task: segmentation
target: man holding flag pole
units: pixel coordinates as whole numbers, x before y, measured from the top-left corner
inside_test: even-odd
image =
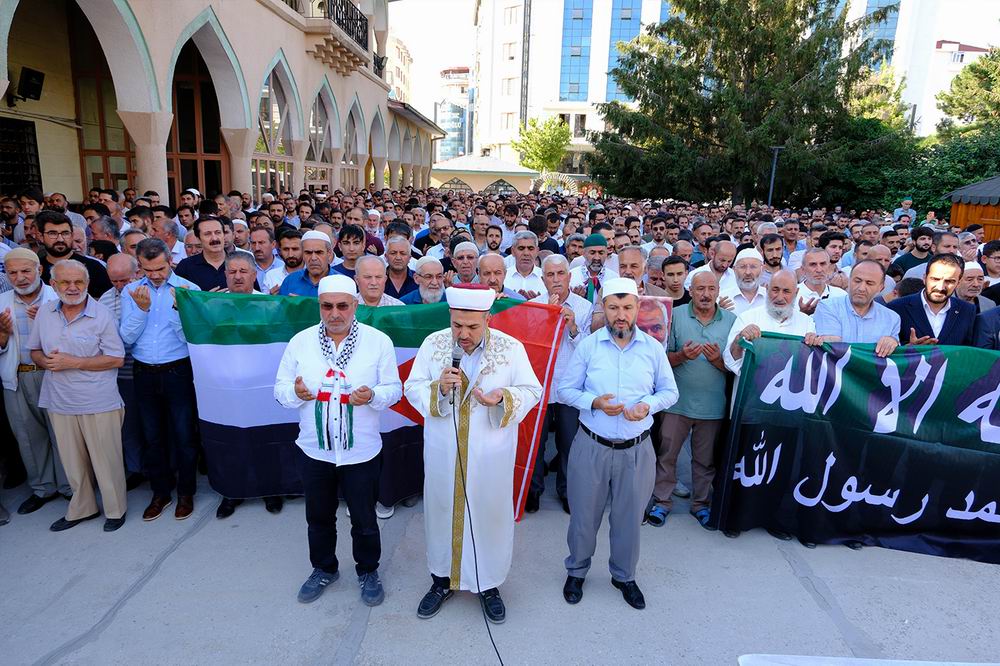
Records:
[[[336,515],[338,492],[344,496],[350,514],[354,556],[362,601],[371,607],[382,603],[385,594],[377,571],[381,554],[380,536],[375,509],[381,465],[381,439],[378,413],[396,403],[402,393],[393,343],[387,335],[355,320],[358,292],[354,279],[341,275],[330,275],[319,280],[318,293],[321,322],[294,335],[285,349],[275,379],[274,398],[284,407],[299,410],[299,434],[296,443],[302,451],[300,472],[305,493],[310,559],[314,569],[297,594],[300,603],[314,602],[339,575],[336,547]]]

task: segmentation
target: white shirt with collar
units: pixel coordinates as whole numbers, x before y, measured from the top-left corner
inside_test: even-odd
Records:
[[[585,265],[580,265],[571,269],[570,274],[570,288],[587,284],[591,276]],[[619,277],[618,273],[609,268],[606,263],[604,267],[598,275],[598,280],[602,285],[607,280]]]
[[[171,249],[171,259],[174,266],[187,257],[183,240],[176,240]]]
[[[641,248],[645,251],[647,255],[655,248],[659,247],[666,248],[672,255],[673,251],[673,246],[665,240],[659,244],[655,241],[649,241],[641,245]]]
[[[949,308],[950,301],[946,301],[945,305],[936,314],[930,307],[923,291],[920,291],[920,298],[924,311],[935,337],[939,337],[946,320]]]
[[[738,290],[738,282],[732,268],[727,268],[725,272],[719,281],[719,289],[720,293]],[[691,271],[688,275],[684,284],[685,288],[689,289],[694,275],[711,270],[710,264],[706,264]]]
[[[762,285],[760,285],[752,299],[748,299],[739,288],[720,293],[720,299],[724,297],[731,299],[733,303],[733,307],[731,311],[738,316],[744,312],[752,308],[763,305],[766,299],[767,288]]]
[[[821,295],[811,289],[803,282],[799,284],[797,297],[807,303],[813,299],[825,300],[831,298],[835,298],[846,295],[846,291],[837,287],[826,285]]]
[[[507,272],[504,282],[504,287],[516,292],[522,291],[532,291],[544,296],[548,293],[541,276],[541,269],[537,267],[533,267],[532,272],[525,276],[520,274],[516,268]]]
[[[730,349],[734,340],[745,327],[752,324],[757,325],[762,332],[774,332],[788,335],[801,336],[815,332],[815,325],[813,319],[799,310],[796,303],[791,317],[783,321],[779,321],[770,315],[765,304],[752,308],[744,312],[737,317],[730,331],[723,354],[725,365],[733,372],[739,376],[744,356],[739,359],[734,358]]]
[[[567,299],[562,303],[573,311],[575,324],[578,330],[575,337],[570,335],[569,325],[565,327],[558,353],[555,361],[551,383],[552,388],[549,393],[548,405],[559,401],[557,387],[565,369],[570,363],[578,343],[590,334],[591,320],[594,306],[591,302],[575,293],[570,292]],[[537,297],[529,302],[548,304],[550,299],[546,293]]]

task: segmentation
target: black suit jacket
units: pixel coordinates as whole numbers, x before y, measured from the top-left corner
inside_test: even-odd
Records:
[[[975,346],[985,349],[1000,350],[1000,307],[996,307],[979,314],[976,319],[974,332],[974,342]]]
[[[910,328],[914,329],[918,337],[928,336],[937,338],[941,345],[972,345],[976,310],[973,304],[952,297],[949,302],[947,315],[939,335],[935,336],[926,315],[921,298],[922,291],[914,294],[891,301],[887,306],[899,315],[901,320],[899,337],[902,344],[908,344],[910,340]]]

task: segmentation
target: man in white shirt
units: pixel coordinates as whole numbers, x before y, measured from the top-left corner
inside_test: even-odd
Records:
[[[813,319],[801,312],[797,305],[798,287],[794,272],[789,270],[782,270],[772,276],[764,305],[746,311],[737,317],[730,331],[723,356],[727,368],[739,376],[744,356],[744,349],[740,343],[741,339],[750,342],[760,337],[763,332],[775,332],[788,335],[803,336],[806,344],[821,344],[823,340],[816,335]]]
[[[264,293],[277,294],[285,278],[289,275],[303,269],[302,231],[293,229],[282,234],[281,239],[278,243],[279,254],[283,264],[280,268],[266,271],[264,284],[258,283]]]
[[[532,302],[561,306],[565,325],[550,385],[557,386],[562,375],[571,360],[577,345],[590,332],[593,304],[569,290],[569,265],[564,255],[552,254],[543,259],[541,270],[547,293],[536,297]],[[545,448],[550,430],[554,432],[559,461],[556,484],[557,493],[565,513],[570,513],[567,495],[567,474],[569,452],[579,424],[579,412],[573,406],[559,402],[556,390],[550,390],[548,406],[535,460],[530,489],[525,506],[525,512],[532,513],[539,509],[540,497],[545,487]]]
[[[538,253],[538,243],[536,234],[530,231],[520,231],[515,234],[511,250],[511,255],[514,259],[513,270],[508,270],[504,283],[504,287],[520,294],[526,299],[530,300],[538,296],[548,294],[541,275],[541,271],[536,264],[536,260]]]
[[[171,253],[171,263],[175,266],[187,257],[183,242],[179,240],[177,227],[178,223],[171,218],[161,217],[157,217],[152,220],[151,226],[152,236],[165,242]]]
[[[342,492],[350,514],[353,549],[362,601],[371,607],[382,603],[385,594],[378,573],[381,545],[375,509],[381,465],[380,412],[395,404],[403,394],[393,344],[386,334],[356,321],[357,287],[352,279],[342,275],[330,275],[319,280],[318,293],[321,322],[294,335],[286,347],[277,372],[274,390],[275,399],[286,408],[298,410],[300,419],[297,444],[302,451],[300,472],[305,493],[310,555],[313,571],[299,591],[298,598],[303,604],[315,601],[338,576],[336,509]]]
[[[279,271],[282,280],[284,276],[284,262],[275,253],[275,246],[274,233],[269,227],[259,226],[251,231],[249,237],[249,246],[254,258],[257,284],[264,290],[268,281],[267,274],[272,271]]]
[[[593,233],[584,241],[583,257],[584,261],[583,265],[573,268],[570,272],[570,287],[574,292],[592,302],[594,301],[600,291],[602,283],[607,280],[619,277],[616,271],[612,270],[605,265],[608,259],[608,241],[601,233]]]
[[[666,240],[667,220],[665,217],[656,217],[651,220],[650,231],[653,239],[640,247],[646,252],[647,256],[651,250],[656,247],[662,247],[668,250],[668,252],[672,252],[672,245]]]
[[[380,257],[372,255],[366,255],[357,259],[355,279],[359,290],[358,303],[371,307],[399,306],[406,305],[401,301],[385,293],[385,287],[387,279],[387,270],[386,265]],[[387,511],[378,512],[380,518],[388,518],[393,514],[390,506]]]
[[[834,269],[827,251],[818,247],[809,249],[804,253],[801,269],[804,281],[798,286],[798,305],[802,312],[808,315],[812,315],[821,300],[845,296],[846,292],[842,289],[830,285],[829,281]]]
[[[685,288],[690,289],[691,281],[694,275],[698,273],[711,270],[715,275],[719,283],[720,292],[728,292],[738,287],[734,273],[730,267],[736,257],[736,246],[732,241],[722,240],[715,243],[709,251],[706,263],[688,274],[685,284]]]
[[[720,294],[720,304],[724,303],[723,299],[728,299],[731,304],[730,310],[737,316],[754,307],[762,306],[766,299],[767,289],[761,285],[761,276],[763,268],[763,257],[755,248],[748,248],[739,252],[733,265],[733,269],[737,284],[737,288]]]

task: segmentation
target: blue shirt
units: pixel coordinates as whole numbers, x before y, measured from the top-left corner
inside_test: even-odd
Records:
[[[398,299],[406,305],[418,305],[423,304],[422,298],[419,289],[411,291]],[[446,293],[443,289],[441,299],[437,302],[447,302]]]
[[[850,302],[849,296],[820,300],[813,317],[817,335],[839,336],[843,342],[874,344],[882,337],[897,338],[901,326],[899,314],[875,301],[864,316],[859,315]]]
[[[292,295],[299,296],[318,297],[318,283],[314,285],[308,275],[307,271],[303,269],[290,274],[286,276],[282,283],[279,291],[279,295],[287,296]],[[334,274],[332,268],[328,274]]]
[[[673,405],[680,396],[663,345],[637,328],[632,339],[623,350],[613,341],[606,327],[602,327],[579,343],[573,357],[559,384],[559,401],[577,408],[580,412],[580,422],[594,433],[609,439],[628,439],[638,436],[651,428],[653,421],[652,415]],[[600,410],[592,409],[593,400],[604,394],[614,394],[613,402],[631,408],[640,401],[650,405],[649,414],[642,421],[627,421],[622,414],[612,418]]]
[[[158,365],[189,357],[186,340],[183,333],[178,311],[174,308],[174,298],[169,289],[184,287],[199,291],[198,286],[172,273],[158,289],[145,277],[126,286],[122,293],[120,335],[126,345],[132,345],[132,357],[142,363]],[[149,311],[144,311],[135,304],[131,294],[139,285],[148,287],[150,298]]]

